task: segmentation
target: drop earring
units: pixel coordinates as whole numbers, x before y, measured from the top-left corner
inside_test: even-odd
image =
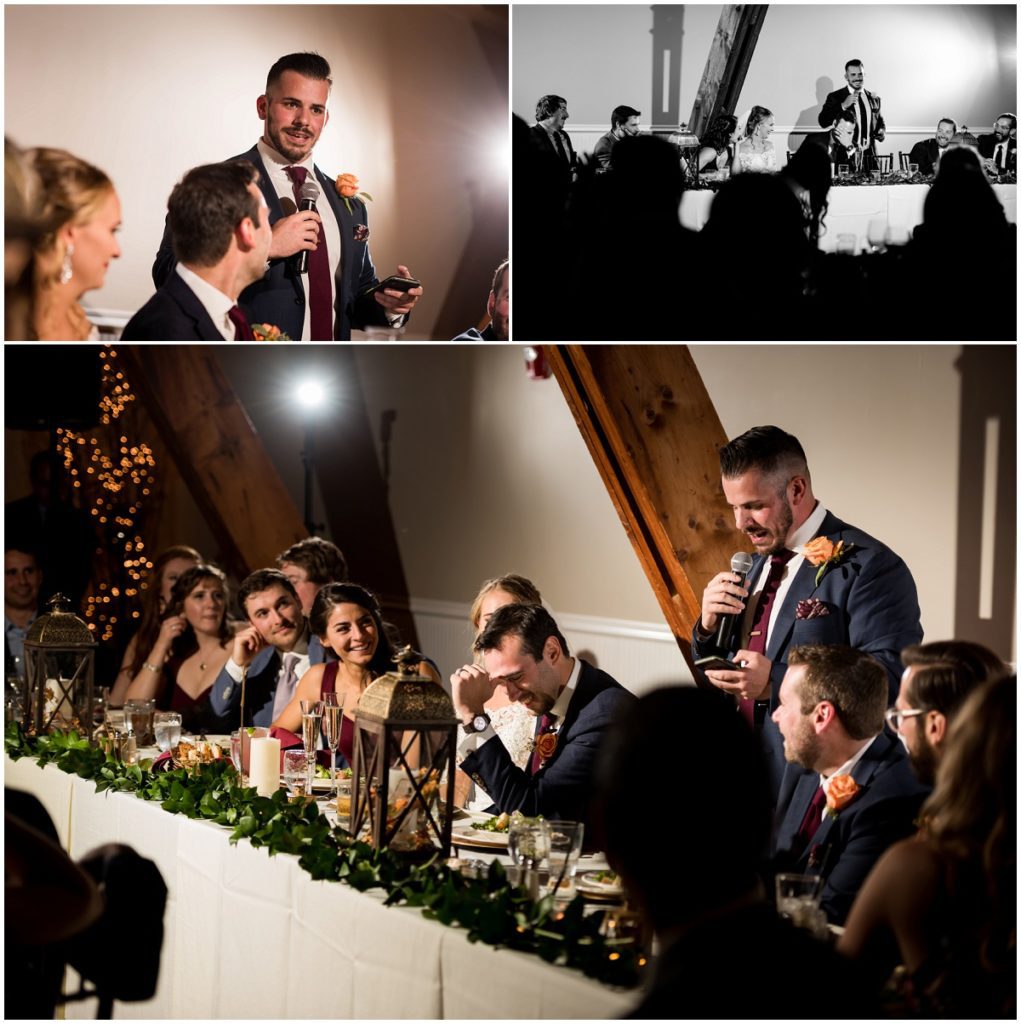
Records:
[[[65,284],[69,282],[73,275],[72,263],[71,262],[74,251],[74,244],[69,242],[66,248],[59,277],[60,284]]]

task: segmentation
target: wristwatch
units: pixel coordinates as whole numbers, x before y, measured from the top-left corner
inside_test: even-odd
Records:
[[[470,722],[463,726],[465,733],[470,734],[478,733],[484,731],[490,724],[490,717],[484,712],[480,712],[474,716]]]

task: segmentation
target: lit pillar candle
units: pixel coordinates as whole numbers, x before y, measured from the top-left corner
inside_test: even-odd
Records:
[[[252,737],[251,744],[249,785],[254,786],[260,796],[271,796],[279,789],[280,740],[266,737]]]

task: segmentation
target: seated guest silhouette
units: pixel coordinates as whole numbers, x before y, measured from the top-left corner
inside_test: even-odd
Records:
[[[913,775],[904,747],[883,728],[888,692],[886,673],[877,660],[854,648],[838,644],[797,647],[789,653],[787,671],[780,689],[780,704],[772,716],[781,733],[788,765],[782,779],[777,806],[772,865],[774,870],[819,874],[822,878],[821,905],[831,922],[841,925],[862,883],[882,852],[892,843],[914,832],[916,814],[928,791]]]
[[[191,170],[173,190],[168,203],[168,225],[178,263],[154,296],[130,319],[121,337],[125,340],[201,340],[205,341],[254,340],[250,324],[238,304],[241,291],[264,275],[272,235],[267,205],[257,183],[258,173],[253,165],[241,160],[202,166]]]
[[[844,935],[838,941],[838,950],[869,968],[877,992],[898,965],[905,1005],[901,1016],[954,1019],[1017,1019],[1016,895],[1017,891],[1017,677],[1005,676],[983,684],[962,706],[950,729],[932,795],[922,808],[920,833],[893,846],[884,854],[865,883],[849,915]]]
[[[766,900],[758,873],[769,830],[770,800],[760,753],[751,730],[720,693],[679,686],[654,690],[624,710],[607,739],[600,758],[595,801],[597,837],[629,898],[655,933],[660,952],[651,966],[641,1002],[627,1016],[639,1019],[814,1019],[838,991],[843,1016],[872,1017],[852,969],[823,944],[779,918]],[[701,838],[673,843],[649,840],[655,821],[670,829],[685,821],[697,829]]]
[[[722,170],[730,164],[737,135],[737,119],[732,115],[724,114],[715,118],[709,128],[700,140],[700,148],[698,154],[698,168],[700,172],[709,172]]]
[[[542,606],[511,604],[497,609],[475,641],[472,649],[481,655],[485,666],[465,665],[451,677],[453,704],[467,735],[459,746],[462,770],[489,794],[499,812],[519,811],[529,816],[585,821],[588,817],[593,775],[601,744],[619,712],[635,698],[608,674],[569,654],[569,647],[555,621]],[[511,701],[521,703],[536,720],[536,747],[527,769],[519,768],[492,726],[485,707],[497,685],[504,687]]]

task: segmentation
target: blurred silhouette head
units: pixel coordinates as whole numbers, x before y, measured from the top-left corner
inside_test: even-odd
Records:
[[[676,220],[684,185],[676,148],[663,139],[652,135],[646,135],[622,139],[613,147],[610,164],[617,187],[625,192],[636,213],[652,211],[658,213],[668,212]]]

